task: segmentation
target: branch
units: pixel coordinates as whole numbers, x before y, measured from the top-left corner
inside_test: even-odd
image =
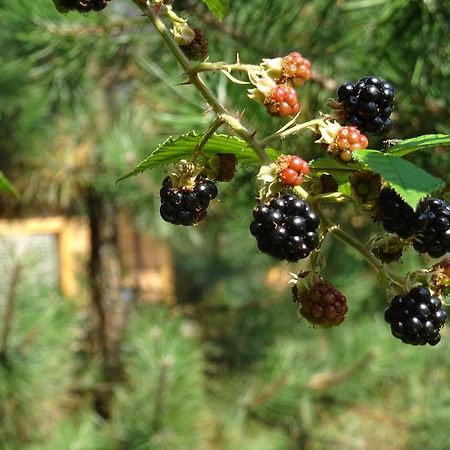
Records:
[[[317,126],[324,123],[324,117],[319,119],[314,119],[310,121],[295,125],[287,129],[284,127],[279,130],[273,134],[261,140],[261,145],[268,145],[274,141],[280,139],[284,139],[289,136],[294,135],[303,130],[308,129],[315,131]]]
[[[131,0],[135,5],[140,8],[144,15],[148,18],[159,33],[178,62],[182,66],[188,77],[190,82],[199,92],[214,112],[240,137],[254,150],[261,162],[266,163],[272,163],[271,159],[265,150],[264,146],[257,142],[252,133],[247,130],[237,118],[233,117],[219,101],[209,88],[200,77],[198,73],[193,72],[193,65],[185,55],[164,23],[156,14],[151,6],[144,0]]]
[[[340,240],[347,244],[354,249],[379,273],[381,273],[394,284],[403,289],[403,280],[401,276],[391,271],[368,250],[364,244],[357,239],[347,233],[329,219],[323,212],[317,204],[315,208],[321,218],[321,222],[325,229],[331,233]]]
[[[200,140],[196,146],[192,157],[192,162],[196,162],[195,161],[200,154],[201,154],[204,147],[208,141],[213,135],[216,130],[224,123],[223,119],[221,117],[217,117],[215,121],[211,124],[207,131],[203,134]]]

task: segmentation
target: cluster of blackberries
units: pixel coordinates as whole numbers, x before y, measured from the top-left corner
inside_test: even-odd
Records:
[[[403,295],[398,295],[393,298],[390,305],[385,311],[385,319],[391,326],[391,331],[394,337],[400,339],[405,343],[415,345],[423,345],[428,344],[432,346],[436,345],[441,340],[440,330],[443,326],[447,318],[447,312],[441,308],[441,300],[437,297],[431,295],[429,290],[423,286],[418,286],[413,288],[407,293]]]
[[[328,281],[323,279],[320,279],[313,284],[309,290],[302,294],[294,296],[294,299],[300,303],[300,315],[311,323],[325,328],[336,326],[342,323],[348,310],[346,297]]]
[[[377,208],[385,230],[391,233],[395,233],[400,237],[405,239],[425,230],[429,220],[428,214],[420,202],[416,212],[391,188],[383,188],[378,195],[377,204]]]
[[[428,215],[428,222],[426,227],[415,238],[413,242],[413,247],[420,253],[427,253],[434,258],[438,258],[450,251],[450,207],[444,200],[434,198],[426,199],[420,202],[421,207],[427,211]]]
[[[415,211],[391,188],[383,188],[380,192],[377,201],[377,211],[383,223],[383,226],[386,231],[397,234],[401,238],[412,238],[413,247],[420,253],[425,253],[434,258],[438,258],[450,251],[450,206],[443,200],[435,198],[428,198],[420,201]]]
[[[197,177],[193,188],[173,187],[170,177],[166,177],[163,181],[162,187],[160,191],[161,204],[160,209],[160,216],[166,221],[176,225],[190,226],[199,222],[205,218],[210,201],[216,197],[218,192],[216,185],[211,181],[201,177]]]
[[[105,8],[110,1],[111,0],[55,0],[55,4],[62,9],[71,10],[76,10],[80,12],[89,12],[93,10],[95,11],[99,11]]]
[[[356,126],[360,131],[378,134],[388,131],[391,127],[392,123],[390,117],[393,107],[394,93],[394,89],[391,84],[375,76],[370,76],[361,79],[356,83],[350,81],[343,84],[338,88],[338,99],[342,104],[343,112],[344,116],[343,120],[345,125],[351,125]]]
[[[320,223],[319,217],[309,204],[293,195],[285,195],[280,197],[273,198],[268,205],[263,203],[255,207],[253,211],[254,220],[250,226],[250,233],[257,238],[258,247],[261,251],[281,260],[285,260],[293,262],[308,257],[311,251],[319,245],[319,237],[316,231]]]

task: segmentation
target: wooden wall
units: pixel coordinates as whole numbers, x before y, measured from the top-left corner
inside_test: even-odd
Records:
[[[37,217],[25,219],[9,220],[0,220],[0,240],[4,243],[20,243],[21,237],[27,237],[26,241],[32,248],[33,236],[54,235],[57,240],[56,252],[58,272],[57,277],[59,287],[63,295],[72,298],[83,297],[85,293],[83,289],[86,263],[89,257],[89,229],[87,221],[82,218],[69,218],[61,216]],[[172,302],[174,298],[173,273],[170,250],[164,243],[153,238],[149,235],[137,232],[128,217],[121,215],[118,222],[118,239],[123,270],[123,286],[138,294],[140,300],[148,302]],[[2,273],[7,274],[5,268]]]

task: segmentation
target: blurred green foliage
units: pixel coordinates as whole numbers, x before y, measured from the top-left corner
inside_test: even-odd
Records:
[[[242,167],[233,182],[220,187],[219,201],[208,210],[208,219],[193,229],[174,228],[160,221],[158,193],[163,173],[160,169],[115,185],[115,180],[126,173],[168,136],[206,129],[212,116],[191,86],[180,85],[185,79],[159,38],[128,0],[113,0],[101,15],[58,14],[51,2],[18,0],[0,3],[0,136],[0,169],[21,189],[31,210],[51,202],[83,215],[79,192],[82,186],[92,186],[132,213],[138,227],[167,240],[173,252],[176,277],[177,308],[141,306],[133,312],[122,346],[125,363],[124,381],[114,391],[114,415],[107,423],[94,414],[88,395],[74,394],[74,390],[95,388],[95,378],[83,364],[77,347],[82,331],[82,313],[42,286],[27,286],[27,278],[21,280],[8,364],[0,364],[0,450],[107,449],[197,449],[246,450],[447,448],[450,437],[446,424],[450,416],[450,368],[446,355],[449,346],[447,332],[437,348],[411,348],[392,338],[381,317],[386,299],[369,267],[339,242],[326,241],[326,276],[349,297],[350,312],[344,324],[333,332],[310,328],[298,315],[284,275],[299,267],[274,263],[258,252],[247,231],[256,194],[255,167]],[[231,1],[230,15],[218,24],[199,0],[176,0],[173,7],[207,31],[211,61],[221,60],[254,63],[296,50],[312,60],[317,79],[300,90],[304,120],[314,117],[341,82],[374,73],[393,82],[398,94],[391,138],[405,138],[427,133],[449,132],[450,4],[444,1],[378,0],[272,2],[268,0]],[[262,135],[275,131],[281,123],[247,98],[246,89],[217,74],[205,76],[218,98],[233,111],[244,111],[244,123]],[[447,150],[437,148],[413,155],[416,163],[449,182]],[[350,207],[339,207],[329,212],[364,241],[375,228]],[[281,149],[312,158],[319,152],[310,133],[279,144]],[[430,260],[408,252],[405,263],[394,268],[402,273],[430,264]],[[75,164],[73,156],[85,144],[90,151]],[[267,284],[269,270],[280,274],[280,280]]]

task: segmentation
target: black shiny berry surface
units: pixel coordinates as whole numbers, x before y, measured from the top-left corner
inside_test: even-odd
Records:
[[[216,197],[218,192],[216,186],[212,181],[201,178],[197,178],[193,189],[183,188],[173,188],[170,177],[166,177],[163,181],[160,193],[161,203],[160,210],[160,214],[163,220],[176,225],[190,226],[199,222],[205,218],[210,201]]]
[[[73,10],[76,10],[80,12],[99,11],[105,8],[110,1],[111,0],[57,0],[62,7]]]
[[[441,301],[438,297],[431,295],[429,289],[423,286],[416,286],[407,293],[403,295],[398,295],[393,298],[390,305],[385,311],[385,320],[390,324],[392,335],[405,343],[415,345],[424,345],[428,344],[432,346],[438,344],[441,338],[440,331],[447,319],[447,312],[441,308]]]
[[[420,253],[426,253],[433,258],[437,258],[441,257],[450,251],[450,206],[444,200],[436,198],[429,198],[421,201],[422,208],[426,210],[428,214],[428,220],[425,228],[418,233],[413,242],[414,248]]]
[[[269,205],[262,203],[255,207],[253,211],[254,220],[250,225],[250,232],[257,239],[258,247],[261,251],[281,260],[285,260],[293,262],[308,257],[311,251],[319,245],[319,238],[317,230],[320,223],[319,217],[309,204],[293,195],[286,195],[281,197],[273,198]]]
[[[420,203],[415,211],[391,188],[383,188],[380,192],[377,199],[377,209],[385,230],[391,233],[395,233],[402,238],[409,238],[425,230],[429,220],[429,216],[427,208]]]
[[[393,108],[394,94],[394,89],[391,84],[380,78],[373,76],[369,76],[363,78],[357,82],[346,82],[339,87],[337,92],[338,96],[338,101],[342,103],[344,118],[344,125],[351,125],[356,126],[363,132],[378,134],[385,133],[391,128],[392,124],[390,117]]]

